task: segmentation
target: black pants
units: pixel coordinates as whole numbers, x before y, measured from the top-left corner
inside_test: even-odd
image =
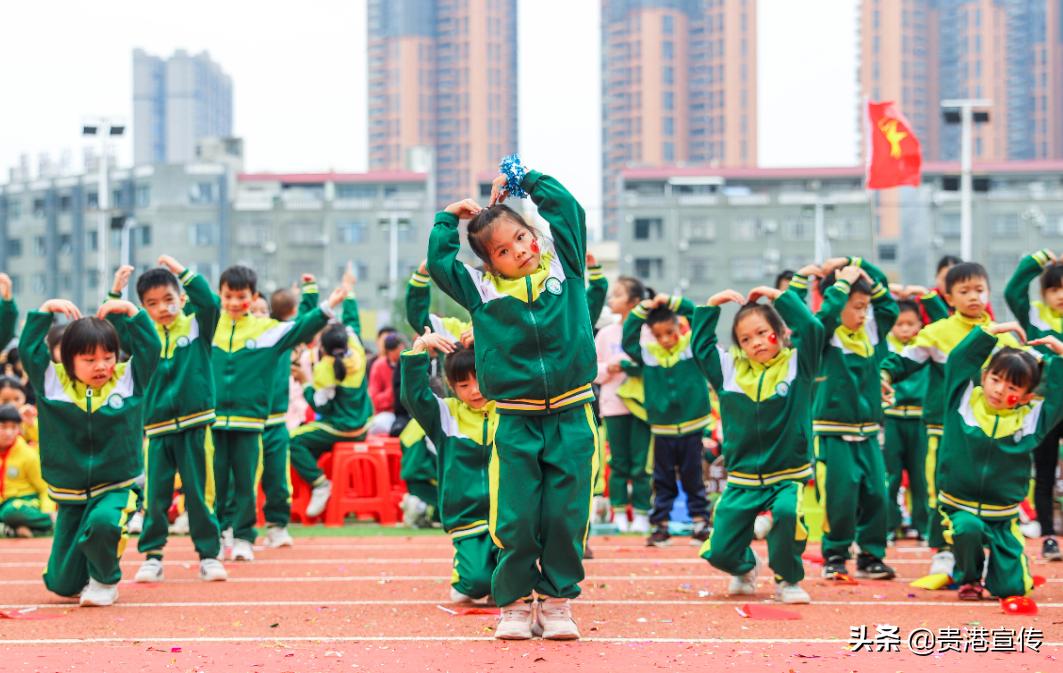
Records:
[[[1056,471],[1059,458],[1059,446],[1063,429],[1062,423],[1052,430],[1042,443],[1036,448],[1034,457],[1035,471],[1034,503],[1043,536],[1051,536],[1055,534],[1053,517],[1054,509],[1053,495],[1056,482]]]
[[[687,508],[692,519],[700,518],[708,520],[708,506],[702,468],[702,444],[700,432],[683,436],[653,436],[654,463],[653,476],[654,500],[649,522],[656,524],[667,522],[678,492],[677,481],[681,482],[687,498]]]

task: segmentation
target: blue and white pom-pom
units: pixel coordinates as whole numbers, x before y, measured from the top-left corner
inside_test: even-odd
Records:
[[[507,180],[505,190],[510,197],[525,198],[528,196],[521,185],[527,172],[525,168],[521,163],[519,155],[515,153],[503,158],[500,163],[499,168],[501,174],[506,176]]]

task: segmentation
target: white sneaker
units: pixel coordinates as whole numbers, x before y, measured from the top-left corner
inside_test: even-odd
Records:
[[[628,533],[631,527],[631,523],[628,518],[626,510],[614,510],[613,515],[613,521],[619,533]]]
[[[409,493],[405,493],[399,506],[403,512],[403,523],[406,527],[413,528],[422,528],[426,527],[428,505],[424,501]]]
[[[592,504],[592,523],[603,524],[608,522],[610,510],[610,504],[608,498],[601,496],[594,496]]]
[[[265,546],[272,549],[283,547],[292,547],[294,543],[290,534],[285,526],[268,526],[267,531]]]
[[[240,539],[235,539],[232,548],[232,560],[237,561],[254,561],[254,553],[252,544],[246,540]]]
[[[559,599],[552,598],[540,600],[538,608],[538,625],[544,639],[553,640],[576,640],[580,638],[580,633],[572,617],[570,600],[566,599]]]
[[[183,512],[176,517],[176,518],[169,528],[170,535],[188,535],[190,531],[188,516],[187,512]]]
[[[330,480],[326,479],[312,489],[310,499],[306,509],[306,516],[311,518],[319,516],[324,512],[332,492],[332,485]]]
[[[1033,539],[1041,537],[1042,531],[1040,523],[1035,520],[1024,523],[1020,523],[1019,528],[1024,537],[1028,539]]]
[[[199,575],[201,580],[206,581],[224,581],[228,579],[228,575],[224,566],[220,560],[212,558],[200,559],[199,569]]]
[[[79,601],[80,605],[86,607],[103,607],[112,605],[116,600],[118,596],[118,584],[104,584],[94,579],[90,578],[88,583],[81,593]]]
[[[501,608],[501,615],[494,634],[495,639],[508,640],[527,640],[533,637],[532,629],[533,617],[533,601],[519,600]]]
[[[759,540],[765,539],[773,526],[773,519],[770,514],[763,513],[756,516],[753,529],[754,531],[754,537]]]
[[[775,596],[775,600],[787,604],[810,604],[810,598],[808,594],[799,584],[795,583],[779,582],[776,587]]]
[[[944,574],[952,577],[955,565],[955,558],[953,554],[950,550],[942,550],[932,556],[932,560],[929,572],[929,574]]]
[[[453,587],[450,587],[450,603],[469,604],[474,602],[473,598],[460,592]]]
[[[762,562],[759,556],[755,556],[755,567],[743,575],[732,576],[728,588],[728,595],[755,595],[757,587],[756,580],[758,572]]]
[[[232,560],[234,540],[233,528],[227,528],[221,532],[221,539],[222,555],[227,559]]]
[[[630,528],[630,532],[641,534],[649,534],[650,530],[650,524],[648,514],[640,513],[634,513],[632,522]]]
[[[144,515],[142,511],[136,511],[129,519],[127,523],[127,531],[131,534],[139,534],[142,532]]]
[[[164,578],[162,559],[152,557],[145,560],[135,575],[134,581],[140,583],[148,583],[161,582]]]

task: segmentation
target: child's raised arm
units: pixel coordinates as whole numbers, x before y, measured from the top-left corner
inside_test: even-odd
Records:
[[[18,310],[13,297],[13,285],[9,275],[0,272],[0,350],[13,338],[17,322]]]
[[[588,285],[586,293],[590,319],[592,327],[597,323],[604,308],[609,286],[608,282],[603,273],[600,265],[592,254],[587,253],[586,258]]]
[[[480,295],[475,283],[464,263],[458,259],[460,248],[460,236],[458,226],[460,220],[473,218],[481,209],[477,203],[469,198],[449,205],[445,210],[436,214],[429,240],[427,267],[430,277],[442,291],[451,297],[467,310],[471,311],[481,303]]]
[[[431,333],[426,327],[424,334],[418,337],[409,351],[404,352],[400,358],[400,371],[401,379],[400,390],[402,403],[437,447],[441,445],[442,426],[438,398],[432,393],[429,383],[430,349],[437,349],[448,353],[453,352],[453,345],[441,335]]]
[[[80,310],[70,300],[52,299],[45,302],[38,310],[29,314],[19,340],[19,351],[22,363],[31,383],[39,395],[44,391],[44,375],[52,361],[45,338],[53,324],[54,314],[64,315],[71,321],[81,318]]]
[[[1047,265],[1056,262],[1056,258],[1052,251],[1047,249],[1042,249],[1024,257],[1009,280],[1005,288],[1004,295],[1006,303],[1016,319],[1031,336],[1040,336],[1043,331],[1031,323],[1031,305],[1029,297],[1029,284],[1039,276]]]
[[[730,302],[740,305],[745,304],[745,298],[735,290],[729,289],[713,295],[708,301],[706,306],[696,307],[693,313],[691,347],[696,362],[711,385],[718,390],[722,389],[724,381],[721,352],[716,334],[716,330],[721,312],[720,305]]]
[[[221,311],[219,300],[204,277],[193,272],[170,255],[161,255],[157,261],[158,265],[166,268],[177,276],[188,298],[200,327],[201,334],[213,335],[220,319]]]
[[[147,386],[161,358],[162,345],[154,325],[146,311],[141,310],[128,301],[112,299],[104,303],[97,311],[97,318],[108,320],[114,325],[119,336],[121,348],[129,354],[135,382],[142,389]]]

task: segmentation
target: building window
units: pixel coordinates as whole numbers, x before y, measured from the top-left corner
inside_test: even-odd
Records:
[[[658,240],[662,238],[663,234],[663,220],[660,218],[636,218],[634,222],[634,240]]]
[[[60,234],[58,237],[58,250],[60,255],[68,255],[72,253],[72,234]]]
[[[46,238],[43,236],[34,236],[34,254],[38,257],[44,257],[47,253],[47,247]]]
[[[898,257],[897,245],[893,244],[880,244],[878,247],[878,260],[882,262],[896,262]]]
[[[214,245],[215,241],[215,227],[213,223],[204,223],[195,223],[189,226],[189,240],[191,245],[196,246],[207,246]]]
[[[994,216],[991,222],[991,235],[995,238],[1006,238],[1010,239],[1019,237],[1020,231],[1020,226],[1019,217],[1014,214],[1001,214]]]
[[[362,221],[342,221],[337,223],[337,239],[339,243],[348,244],[355,244],[364,243],[367,239],[368,228],[366,222]]]
[[[21,214],[21,202],[17,200],[12,200],[8,202],[8,217],[12,220],[16,220],[20,218]]]
[[[147,208],[150,204],[150,185],[137,185],[135,193],[135,204],[137,208]]]
[[[193,183],[189,188],[189,202],[193,204],[209,204],[214,203],[216,187],[215,183],[207,181]]]
[[[664,92],[663,97],[663,110],[667,112],[672,112],[674,109],[674,92]]]
[[[688,261],[687,266],[687,272],[688,280],[695,283],[705,283],[711,281],[711,269],[712,265],[708,259],[693,259]]]
[[[674,136],[674,118],[670,116],[662,118],[662,131],[663,135],[668,136]]]
[[[371,199],[376,197],[378,192],[378,187],[374,185],[350,184],[335,184],[335,195],[337,199]]]
[[[668,60],[672,59],[674,55],[674,46],[672,41],[662,41],[661,48],[662,46],[662,58]]]
[[[10,258],[21,257],[22,253],[22,240],[17,238],[12,239],[8,239],[6,248],[7,250],[7,256]]]
[[[662,33],[665,35],[670,35],[674,34],[674,17],[670,15],[666,15],[662,17]]]
[[[72,203],[72,199],[70,195],[63,195],[59,197],[59,208],[60,212],[65,213],[70,212]]]
[[[152,243],[152,228],[150,224],[142,224],[138,227],[139,235],[139,245],[142,247],[149,247]]]
[[[664,66],[662,69],[662,82],[667,85],[674,85],[674,67],[670,66]]]
[[[33,201],[33,216],[37,218],[43,218],[45,214],[45,200],[42,198],[34,198]]]
[[[732,280],[741,281],[753,281],[761,279],[765,274],[764,259],[760,256],[745,256],[731,258],[731,274]]]
[[[684,222],[684,233],[685,237],[692,241],[708,241],[715,240],[716,236],[716,229],[715,222],[710,220],[705,220],[695,219]]]
[[[98,245],[98,231],[88,231],[87,234],[87,245],[86,247],[88,251],[96,252]]]
[[[634,263],[636,276],[642,279],[660,279],[663,275],[663,259],[659,258],[635,258]]]
[[[662,157],[664,161],[669,162],[673,162],[675,159],[674,142],[664,142],[662,148]]]

